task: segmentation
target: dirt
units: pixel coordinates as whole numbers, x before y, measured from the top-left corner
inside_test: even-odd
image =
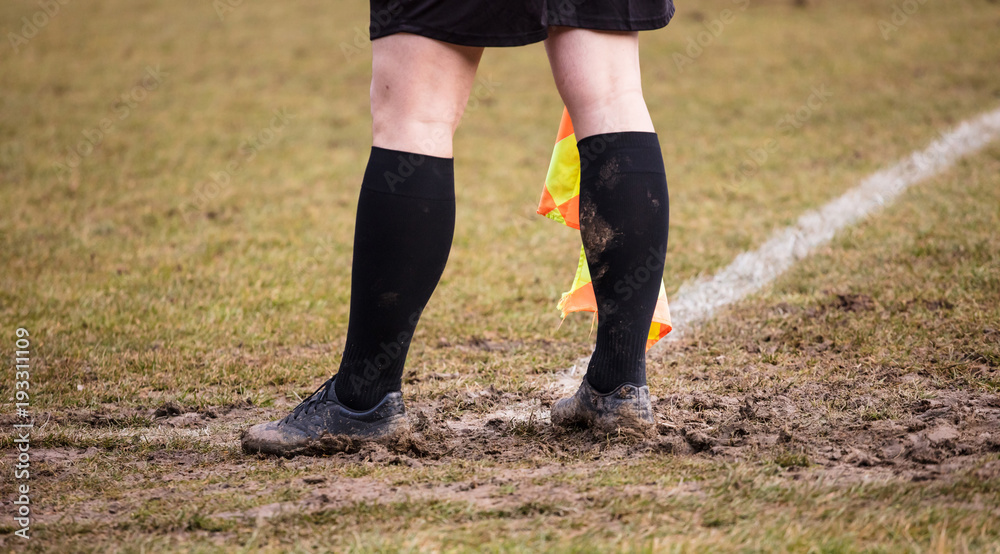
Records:
[[[542,391],[524,397],[491,389],[467,393],[457,402],[466,410],[474,404],[492,411],[450,419],[439,416],[449,400],[418,403],[410,407],[412,435],[389,446],[345,440],[329,446],[338,451],[329,456],[344,463],[384,463],[417,466],[428,463],[486,459],[500,463],[523,461],[538,463],[568,462],[595,457],[605,460],[619,460],[640,455],[696,456],[748,460],[771,459],[790,450],[804,455],[810,467],[833,469],[843,466],[866,467],[891,467],[895,472],[924,474],[946,464],[951,470],[974,463],[976,456],[1000,451],[1000,397],[994,394],[959,391],[938,391],[935,399],[910,402],[895,419],[870,419],[871,412],[883,402],[877,398],[851,395],[845,411],[817,411],[816,401],[835,393],[815,384],[777,394],[766,392],[730,396],[710,393],[674,394],[655,399],[656,432],[646,436],[623,429],[610,433],[552,427],[548,420],[548,407],[564,392]]]
[[[870,296],[865,294],[837,294],[833,296],[833,306],[839,309],[850,312],[863,311],[873,309],[875,305],[874,299]]]
[[[75,426],[92,435],[134,432],[117,426],[140,416],[149,418],[149,427],[137,429],[147,442],[167,441],[182,429],[196,437],[210,437],[212,449],[162,448],[140,456],[110,448],[39,448],[33,451],[38,485],[87,473],[87,465],[113,459],[124,468],[122,492],[111,501],[99,497],[57,507],[38,506],[38,522],[56,521],[71,513],[80,521],[118,521],[154,497],[177,503],[191,494],[188,483],[200,483],[202,494],[222,493],[264,463],[307,470],[300,483],[308,491],[296,500],[265,504],[246,511],[217,513],[212,517],[265,519],[292,512],[328,510],[362,501],[379,502],[427,499],[463,501],[483,510],[515,510],[560,499],[559,505],[587,503],[565,475],[581,474],[651,456],[779,464],[785,471],[821,473],[834,480],[897,479],[919,481],[945,479],[961,471],[1000,472],[997,462],[983,464],[983,456],[1000,451],[1000,396],[991,393],[938,389],[931,398],[906,402],[888,417],[880,416],[889,399],[816,381],[743,395],[693,391],[655,397],[656,431],[646,436],[625,431],[608,433],[552,427],[547,410],[557,398],[569,393],[574,379],[564,379],[560,386],[521,395],[492,388],[436,399],[421,398],[409,404],[411,434],[389,444],[343,440],[325,445],[336,451],[323,456],[280,459],[238,454],[239,433],[250,424],[284,415],[285,407],[264,409],[242,406],[223,406],[196,411],[179,405],[113,412],[107,407],[89,414],[79,411],[53,415],[51,426]],[[366,477],[353,478],[324,474],[324,468],[348,466],[430,468],[483,461],[490,464],[471,477],[448,482],[389,483]],[[266,481],[239,485],[248,495],[264,495],[290,483]],[[698,494],[698,490],[668,490],[652,485],[636,488],[637,495]],[[912,373],[894,379],[900,384],[914,380]],[[538,477],[557,474],[563,477],[547,481]]]
[[[581,227],[587,229],[581,235],[586,251],[594,255],[601,253],[616,239],[617,235],[615,229],[596,213],[596,206],[582,206],[580,217]],[[602,265],[596,268],[591,269],[592,277],[597,278],[608,270],[606,266]]]
[[[656,432],[647,436],[622,430],[611,434],[582,429],[559,429],[548,422],[548,407],[564,392],[548,390],[521,396],[491,388],[435,401],[426,400],[409,405],[412,435],[389,446],[348,440],[332,441],[330,459],[346,463],[365,462],[416,465],[460,459],[472,460],[557,462],[570,461],[595,455],[611,460],[637,454],[668,453],[673,455],[757,459],[792,450],[805,454],[811,465],[829,468],[846,465],[867,467],[890,466],[900,470],[919,470],[976,455],[1000,451],[1000,395],[960,391],[937,391],[936,398],[910,402],[896,418],[868,420],[871,408],[879,406],[880,399],[862,396],[848,398],[848,410],[837,412],[817,410],[815,400],[825,397],[828,403],[832,392],[814,384],[779,394],[764,392],[731,396],[704,392],[673,394],[653,399],[657,421]],[[283,410],[221,407],[197,412],[159,407],[153,425],[160,427],[214,428],[228,430],[219,442],[235,443],[241,429],[259,420],[281,417]],[[49,464],[69,464],[79,458],[95,454],[98,449],[37,449],[33,455]],[[126,419],[106,413],[88,418],[77,414],[54,419],[68,423]],[[462,417],[443,417],[456,408],[467,410]]]
[[[504,512],[535,510],[558,514],[567,505],[585,504],[592,500],[566,480],[553,483],[545,480],[558,474],[558,468],[553,465],[539,468],[509,470],[502,475],[445,483],[427,483],[416,486],[392,484],[369,478],[335,478],[311,485],[309,494],[301,500],[268,504],[243,511],[215,513],[212,517],[223,519],[244,518],[259,520],[291,513],[325,511],[350,506],[359,502],[382,504],[411,501],[445,501],[464,502],[477,509]],[[645,485],[629,485],[622,492],[626,495],[641,495],[647,499],[679,494],[697,494],[697,484],[666,489]],[[307,478],[301,482],[308,486]]]
[[[614,190],[624,177],[625,173],[621,169],[621,162],[624,161],[627,167],[631,163],[631,159],[626,156],[622,160],[620,155],[611,155],[603,164],[599,169],[599,179],[597,180],[596,187],[601,188],[606,188],[610,190]]]

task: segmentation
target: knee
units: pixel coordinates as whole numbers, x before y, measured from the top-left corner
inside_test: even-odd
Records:
[[[460,103],[432,94],[418,94],[411,92],[395,91],[390,87],[373,81],[370,93],[371,111],[373,126],[376,130],[380,129],[423,128],[446,132],[450,135],[454,134],[463,116],[464,106]]]
[[[617,108],[631,108],[637,102],[643,102],[643,93],[640,83],[616,82],[611,79],[595,79],[580,86],[568,87],[560,93],[571,112],[613,111]]]
[[[452,140],[462,115],[461,110],[453,105],[401,94],[393,94],[392,89],[380,89],[373,84],[371,95],[371,107],[373,140],[375,145],[404,151],[449,158],[452,154]]]
[[[564,95],[564,100],[572,118],[578,139],[596,134],[627,131],[638,131],[653,132],[654,129],[640,86],[626,88],[621,87],[596,91],[592,90],[580,94]]]

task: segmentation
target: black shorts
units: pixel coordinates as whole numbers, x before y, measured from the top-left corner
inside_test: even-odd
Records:
[[[455,44],[470,46],[519,46],[544,40],[547,36],[547,26],[554,25],[600,30],[637,31],[657,29],[667,25],[674,13],[673,0],[371,0],[370,36],[372,40],[399,32],[411,33]]]

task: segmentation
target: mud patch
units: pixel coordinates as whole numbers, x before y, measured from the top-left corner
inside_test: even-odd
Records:
[[[834,308],[849,312],[865,311],[873,309],[875,305],[875,301],[871,296],[864,294],[834,294],[831,303]]]
[[[342,437],[325,437],[322,446],[326,458],[339,463],[363,463],[412,466],[486,460],[497,463],[526,462],[541,464],[598,459],[614,461],[637,456],[692,456],[709,458],[774,461],[792,451],[811,467],[892,467],[898,470],[926,470],[928,466],[968,465],[983,455],[1000,452],[1000,398],[995,394],[953,390],[936,390],[933,397],[898,406],[875,392],[810,382],[780,390],[743,394],[703,392],[673,394],[654,399],[655,432],[643,434],[624,429],[601,432],[591,429],[561,429],[550,424],[549,406],[569,392],[560,380],[559,386],[528,393],[512,393],[492,387],[434,400],[425,399],[409,405],[410,433],[387,443],[373,443]],[[183,412],[156,420],[157,428],[142,431],[144,445],[176,440],[169,433],[189,425],[198,427],[198,434],[184,436],[193,444],[238,449],[240,433],[254,421],[280,417],[285,411],[222,407],[197,412]],[[55,448],[34,450],[32,457],[55,467],[70,466],[76,461],[106,451],[99,448]],[[192,451],[158,448],[137,464],[169,462],[181,472],[180,479],[192,478]],[[90,418],[78,413],[54,417],[49,429],[69,424],[89,427]],[[100,417],[118,421],[135,415],[128,409],[119,414],[102,412]],[[245,456],[248,463],[259,458]],[[116,452],[112,442],[107,452]]]
[[[316,513],[341,509],[362,503],[384,505],[412,501],[463,502],[480,511],[491,511],[532,516],[532,507],[545,507],[547,512],[557,513],[587,502],[584,495],[568,484],[551,483],[545,484],[540,482],[562,471],[559,467],[549,466],[543,468],[506,471],[493,475],[451,483],[391,484],[368,478],[338,478],[319,486],[312,487],[307,496],[300,500],[267,504],[244,511],[214,513],[211,518],[224,519],[244,518],[258,521],[291,514]]]
[[[444,400],[414,402],[410,410],[411,433],[386,444],[332,436],[324,446],[337,452],[289,459],[240,454],[237,439],[250,420],[277,418],[281,410],[232,410],[213,421],[214,430],[198,449],[161,448],[141,455],[115,448],[56,448],[37,450],[39,487],[81,472],[80,464],[111,460],[125,469],[118,494],[40,509],[38,523],[53,523],[72,513],[77,521],[97,524],[127,521],[148,503],[182,505],[196,489],[202,498],[234,494],[251,499],[252,508],[203,514],[210,520],[264,521],[339,510],[358,505],[416,501],[465,503],[473,510],[517,518],[601,508],[604,499],[574,486],[597,471],[656,458],[773,464],[792,480],[807,474],[828,483],[946,480],[969,468],[986,477],[1000,473],[996,462],[983,463],[983,455],[1000,452],[1000,398],[956,391],[911,403],[897,419],[865,421],[861,414],[849,419],[816,408],[815,397],[836,393],[814,384],[773,394],[735,395],[704,392],[668,395],[654,401],[655,434],[555,428],[548,420],[548,406],[565,391],[560,387],[523,395],[492,389],[468,397],[487,400],[494,411],[468,412],[458,420],[444,417]],[[614,497],[652,499],[703,494],[696,482],[667,488],[652,483],[614,487]],[[391,478],[350,477],[329,471],[335,467],[370,472],[380,468],[395,468]],[[456,480],[420,476],[421,472],[476,467]],[[249,472],[282,470],[274,477],[245,479]],[[289,480],[285,469],[304,473]],[[874,397],[859,405],[880,404]],[[278,493],[292,497],[271,501]]]
[[[75,448],[68,447],[64,448],[52,448],[32,449],[30,452],[32,462],[54,466],[71,466],[82,460],[96,456],[100,454],[100,450],[94,447],[84,448]]]
[[[623,173],[621,167],[621,155],[611,155],[600,167],[598,173],[599,178],[596,184],[596,188],[605,188],[609,190],[614,190],[623,178]],[[627,164],[631,161],[626,158],[625,162]]]
[[[581,207],[580,219],[581,223],[581,236],[586,252],[598,257],[615,239],[617,235],[613,227],[597,214],[594,206]],[[604,266],[598,265],[592,276],[596,278],[608,269]]]

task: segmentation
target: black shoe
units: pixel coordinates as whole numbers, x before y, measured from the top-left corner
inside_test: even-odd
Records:
[[[388,393],[373,409],[362,412],[354,411],[342,405],[337,398],[332,377],[293,410],[291,414],[280,420],[256,425],[245,431],[242,437],[242,449],[248,453],[260,453],[287,456],[322,453],[331,449],[324,444],[323,438],[341,436],[357,440],[391,440],[405,434],[409,428],[405,416],[405,408],[400,391]]]
[[[648,387],[623,384],[610,393],[602,394],[596,391],[584,377],[582,384],[574,396],[559,400],[551,409],[551,420],[554,425],[565,427],[577,425],[591,427],[610,432],[620,428],[627,428],[645,431],[651,428],[655,422]]]

